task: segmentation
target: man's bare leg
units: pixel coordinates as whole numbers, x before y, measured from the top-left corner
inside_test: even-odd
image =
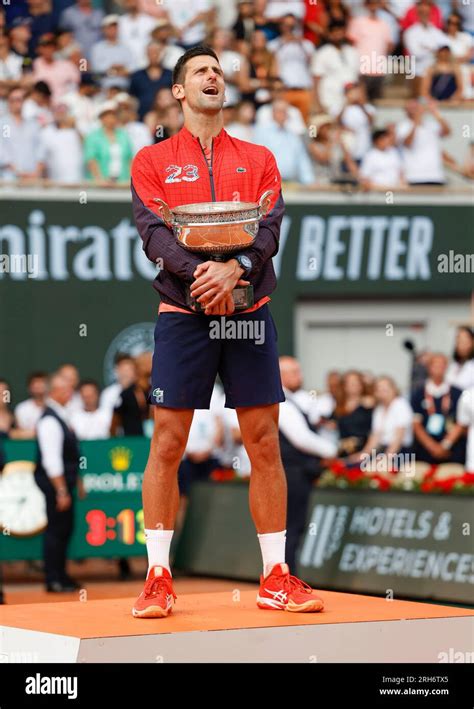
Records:
[[[149,568],[157,566],[164,567],[170,570],[169,553],[179,506],[178,468],[185,449],[194,412],[192,409],[173,409],[162,407],[156,407],[154,433],[151,441],[150,452],[143,479],[143,497],[145,532]]]
[[[236,409],[243,441],[251,462],[251,470],[249,495],[250,511],[258,533],[263,534],[282,531],[286,526],[287,492],[286,478],[281,459],[280,452],[278,430],[278,424],[279,404],[260,407],[244,407]]]

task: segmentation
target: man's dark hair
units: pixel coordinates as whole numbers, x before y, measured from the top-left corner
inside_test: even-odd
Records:
[[[39,93],[48,98],[51,97],[52,93],[51,89],[49,85],[49,84],[44,81],[39,81],[35,83],[33,87],[33,91]]]
[[[207,55],[213,57],[218,63],[219,61],[218,57],[213,49],[206,45],[196,45],[185,52],[178,60],[173,70],[172,80],[172,84],[183,84],[185,75],[185,66],[189,60],[197,56]]]
[[[131,354],[123,352],[118,352],[114,359],[114,364],[116,365],[124,361],[134,361],[134,359]]]
[[[95,391],[100,392],[100,388],[98,384],[95,380],[91,379],[85,379],[80,382],[79,387],[79,391],[82,387],[87,386],[92,386],[97,390]]]
[[[33,371],[28,375],[27,380],[27,385],[29,386],[33,380],[38,379],[48,379],[48,373],[44,371]]]
[[[345,20],[341,19],[333,19],[335,20],[331,20],[328,26],[328,32],[330,32],[336,29],[344,29],[346,28],[346,24]]]
[[[388,130],[386,129],[378,129],[373,132],[372,137],[372,141],[374,145],[376,144],[379,139],[388,135]]]

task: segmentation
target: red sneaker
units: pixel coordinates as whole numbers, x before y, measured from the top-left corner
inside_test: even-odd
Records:
[[[158,566],[154,566],[150,570],[147,576],[144,589],[138,598],[132,610],[132,615],[137,618],[159,618],[168,616],[172,611],[174,601],[177,597],[174,593],[172,585],[172,577],[168,570],[164,567]]]
[[[309,585],[289,573],[289,567],[285,562],[274,566],[269,575],[265,578],[261,575],[259,593],[257,597],[257,607],[264,609],[284,610],[292,612],[317,612],[323,610],[324,602]]]

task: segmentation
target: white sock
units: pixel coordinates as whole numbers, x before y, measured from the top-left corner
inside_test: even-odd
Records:
[[[275,565],[281,563],[285,563],[286,528],[285,530],[278,532],[262,534],[257,535],[259,540],[263,562],[263,574],[265,578]]]
[[[145,535],[148,559],[148,571],[155,566],[161,566],[166,568],[171,573],[169,561],[169,556],[171,541],[173,536],[174,530],[149,529],[145,529]]]

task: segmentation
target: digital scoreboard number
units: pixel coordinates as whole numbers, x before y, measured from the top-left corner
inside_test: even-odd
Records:
[[[108,515],[104,510],[98,509],[92,509],[86,512],[85,518],[87,525],[87,530],[85,535],[85,539],[88,545],[95,547],[100,547],[104,545],[109,541],[116,541],[129,546],[137,543],[145,545],[144,518],[143,508],[137,511],[129,508],[120,510],[115,516]]]

